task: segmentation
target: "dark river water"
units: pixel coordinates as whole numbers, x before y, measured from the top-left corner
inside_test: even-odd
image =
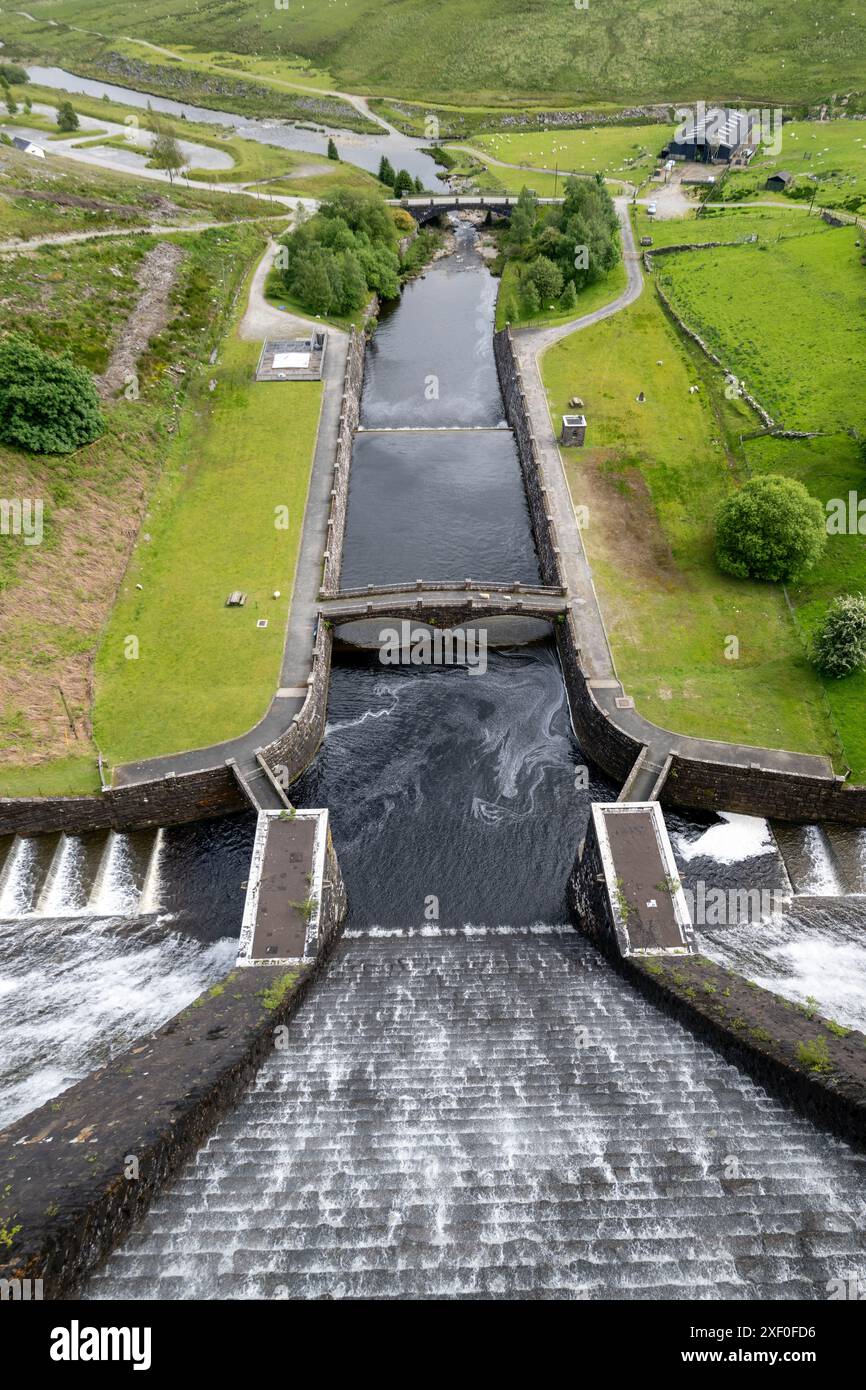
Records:
[[[349,901],[349,926],[357,930],[554,927],[567,921],[566,882],[594,800],[613,799],[617,789],[595,770],[574,736],[554,643],[543,627],[535,642],[489,649],[484,672],[463,667],[382,665],[376,652],[335,645],[326,734],[316,759],[291,792],[298,806],[327,806]],[[168,1018],[224,973],[235,956],[255,822],[248,813],[148,834],[54,837],[0,842],[0,1124],[27,1112]],[[500,427],[503,411],[492,355],[494,287],[470,226],[457,224],[455,256],[435,264],[386,315],[369,356],[350,490],[343,585],[429,580],[538,580],[527,508],[512,436]],[[862,1027],[866,958],[866,840],[843,842],[820,826],[795,828],[782,837],[785,855],[764,820],[728,816],[667,819],[686,891],[709,885],[806,895],[772,913],[771,925],[697,926],[701,949],[800,1002],[815,996],[828,1016]],[[840,883],[842,875],[852,894],[815,910],[805,899]]]

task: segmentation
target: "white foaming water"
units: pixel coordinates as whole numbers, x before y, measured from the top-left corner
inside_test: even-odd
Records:
[[[866,1275],[863,1160],[794,1115],[634,992],[575,934],[541,936],[526,931],[506,937],[345,941],[291,1024],[292,1047],[273,1053],[245,1095],[90,1285],[89,1296],[113,1298],[604,1298],[683,1299],[826,1298],[827,1280],[841,1271]],[[730,1154],[736,1154],[744,1182],[729,1182]]]
[[[826,837],[821,827],[817,825],[809,825],[804,828],[803,845],[807,862],[806,872],[797,883],[797,892],[821,896],[835,896],[844,895],[846,891],[837,872]]]
[[[720,821],[710,826],[695,839],[689,839],[682,833],[674,835],[678,856],[687,862],[697,858],[710,858],[722,864],[730,865],[746,859],[775,852],[775,843],[768,822],[762,818],[720,811]]]
[[[159,828],[156,835],[152,849],[144,882],[142,888],[138,911],[142,914],[158,911],[161,905],[161,895],[162,885],[160,873],[160,863],[164,840],[164,830]]]
[[[18,917],[27,911],[31,901],[33,882],[33,872],[36,860],[36,842],[32,839],[17,838],[10,852],[11,860],[4,873],[5,880],[0,898],[0,919],[7,917]]]
[[[121,922],[83,917],[62,919],[24,917],[0,925],[0,1126],[28,1113],[127,1047],[136,1038],[160,1026],[229,970],[236,954],[237,942],[231,936],[206,946],[156,921],[136,927]]]
[[[82,839],[63,834],[59,843],[49,878],[39,899],[37,909],[40,916],[55,917],[80,914],[86,908],[86,896],[82,875],[84,864],[84,845]]]
[[[698,931],[698,947],[703,954],[760,985],[798,1003],[817,1000],[818,1012],[826,1018],[866,1032],[866,920],[863,913],[850,912],[846,903],[844,916],[838,911],[818,910],[805,917],[778,915],[767,922],[731,928],[703,928]]]
[[[129,842],[124,835],[111,830],[90,899],[89,908],[94,914],[101,916],[125,916],[137,912],[140,894],[135,880]]]

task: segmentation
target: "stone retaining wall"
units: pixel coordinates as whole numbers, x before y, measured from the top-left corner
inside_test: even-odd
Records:
[[[553,518],[548,511],[546,493],[519,363],[514,347],[510,326],[493,335],[494,354],[507,420],[514,433],[529,507],[531,524],[544,585],[561,586],[564,582],[560,564],[558,542]]]
[[[348,349],[340,413],[337,448],[334,469],[322,590],[328,594],[336,593],[339,589],[354,433],[358,426],[365,359],[365,336],[353,328]]]
[[[732,764],[689,758],[674,752],[669,773],[661,793],[663,805],[693,810],[724,810],[803,823],[825,820],[861,825],[866,824],[866,785],[849,786],[840,778],[812,776],[762,767],[759,763]]]

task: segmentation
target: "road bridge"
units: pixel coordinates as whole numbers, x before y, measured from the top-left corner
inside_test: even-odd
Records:
[[[406,210],[421,224],[443,213],[451,211],[479,210],[509,217],[518,201],[517,195],[491,193],[486,195],[476,194],[417,195],[387,200],[391,206],[400,207]],[[561,205],[565,199],[560,197],[552,198],[536,198],[537,205]]]
[[[466,623],[494,617],[518,617],[535,618],[551,622],[568,611],[568,601],[564,587],[488,584],[466,580],[463,585],[419,581],[413,585],[375,586],[341,591],[334,595],[319,595],[319,615],[336,627],[370,617],[415,621],[452,628]]]

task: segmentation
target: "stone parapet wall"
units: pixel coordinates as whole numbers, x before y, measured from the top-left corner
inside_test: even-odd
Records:
[[[506,328],[493,336],[494,354],[507,420],[514,434],[528,501],[532,529],[544,585],[560,586],[564,584],[555,525],[547,506],[547,498],[521,372],[510,329]]]
[[[825,820],[861,825],[866,824],[866,785],[849,786],[840,778],[812,776],[766,768],[759,763],[737,764],[689,758],[674,751],[669,772],[661,794],[663,805],[693,810],[724,810],[804,823]]]
[[[247,804],[230,769],[224,767],[166,777],[153,781],[107,789],[97,797],[0,798],[0,833],[36,834],[59,830],[79,832],[96,829],[126,829],[164,826],[219,816],[242,808]]]
[[[354,434],[359,422],[365,355],[365,336],[353,328],[349,342],[340,412],[337,447],[333,478],[322,588],[324,593],[333,594],[339,590]]]

